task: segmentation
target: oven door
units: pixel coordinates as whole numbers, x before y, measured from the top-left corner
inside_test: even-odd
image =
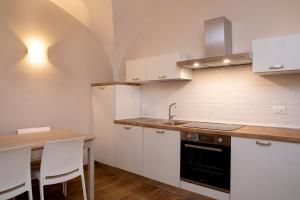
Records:
[[[185,181],[201,185],[207,187],[219,190],[225,192],[230,192],[230,147],[226,146],[222,146],[213,144],[209,144],[182,140],[181,143],[181,179]]]

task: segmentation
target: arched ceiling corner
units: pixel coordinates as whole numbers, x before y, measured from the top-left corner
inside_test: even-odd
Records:
[[[89,9],[85,2],[85,0],[75,0],[77,1],[71,0],[51,0],[49,1],[55,4],[61,8],[66,12],[75,18],[79,21],[84,25],[88,27],[90,25],[91,21],[91,17]]]
[[[117,76],[117,72],[123,60],[124,55],[127,49],[136,36],[147,19],[151,14],[153,8],[160,0],[75,0],[49,0],[53,3],[78,20],[90,30],[97,38],[101,42],[109,57],[113,66],[112,66],[115,72],[115,77]]]

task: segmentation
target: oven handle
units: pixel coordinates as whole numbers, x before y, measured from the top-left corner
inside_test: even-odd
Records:
[[[205,150],[218,152],[222,152],[222,149],[209,147],[199,146],[195,145],[185,144],[184,146],[188,148],[200,149]]]

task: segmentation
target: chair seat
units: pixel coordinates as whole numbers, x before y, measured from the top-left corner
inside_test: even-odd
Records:
[[[77,169],[70,172],[64,174],[52,176],[46,177],[45,183],[43,184],[48,185],[48,184],[50,185],[58,183],[65,182],[69,180],[73,179],[80,176],[81,175],[79,169]],[[32,179],[36,179],[40,180],[40,166],[36,166],[32,168],[31,176],[32,174]]]
[[[4,191],[0,191],[0,199],[5,197],[9,195],[12,191],[15,193],[15,196],[19,195],[23,193],[24,193],[24,189],[26,192],[26,187],[25,183],[22,184],[17,186],[6,190]]]

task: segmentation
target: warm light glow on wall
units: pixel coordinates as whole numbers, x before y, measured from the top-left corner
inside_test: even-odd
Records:
[[[26,45],[27,45],[27,59],[31,64],[40,65],[46,63],[47,59],[47,49],[45,44],[40,40],[36,39],[31,39],[33,40],[29,40]]]
[[[231,62],[231,60],[229,59],[224,59],[223,62],[225,64],[230,64]]]

